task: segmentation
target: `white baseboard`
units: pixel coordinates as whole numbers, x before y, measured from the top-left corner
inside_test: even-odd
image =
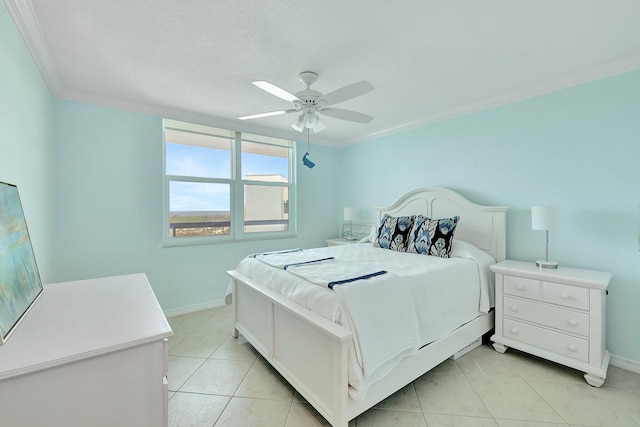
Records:
[[[167,318],[199,311],[213,308],[220,307],[225,305],[225,299],[218,299],[196,304],[164,310],[163,311]]]
[[[610,361],[610,365],[614,366],[630,371],[637,373],[640,373],[640,361],[637,361],[625,358],[615,354],[611,354]]]

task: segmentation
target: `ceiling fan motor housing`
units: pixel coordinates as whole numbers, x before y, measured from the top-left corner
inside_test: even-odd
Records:
[[[298,76],[299,80],[301,81],[309,88],[310,85],[314,83],[318,80],[318,74],[314,72],[308,71],[303,71],[305,72],[301,72]]]

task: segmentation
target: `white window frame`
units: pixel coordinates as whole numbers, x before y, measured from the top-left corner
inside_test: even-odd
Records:
[[[163,119],[163,126],[163,231],[163,243],[165,247],[178,246],[184,246],[230,242],[287,238],[297,237],[296,150],[296,145],[294,141],[290,141],[286,147],[289,151],[289,159],[288,182],[275,182],[256,180],[242,179],[242,142],[246,142],[285,147],[284,144],[272,143],[256,140],[261,138],[250,139],[253,135],[234,130],[228,129],[231,133],[235,133],[235,137],[231,141],[231,178],[210,178],[175,175],[167,175],[166,166],[166,128],[183,131],[207,134],[207,126],[167,119]],[[170,185],[171,181],[214,183],[228,184],[230,188],[230,233],[226,235],[208,236],[170,237]],[[288,191],[289,202],[288,211],[289,226],[287,231],[253,232],[244,232],[244,210],[245,196],[244,191],[245,185],[286,187]],[[282,138],[272,138],[275,141],[286,141]],[[268,141],[270,137],[264,137]]]

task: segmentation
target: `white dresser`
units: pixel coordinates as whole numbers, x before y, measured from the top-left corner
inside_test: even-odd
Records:
[[[506,260],[491,266],[496,275],[496,302],[495,333],[491,338],[497,351],[504,353],[509,346],[584,372],[586,381],[592,386],[601,387],[606,377],[610,355],[606,347],[606,298],[607,288],[612,275],[606,272],[570,268],[561,266],[556,269],[545,269],[536,267],[535,263]]]
[[[173,334],[144,273],[121,276],[45,285],[41,296],[5,344],[0,347],[0,425],[22,427],[111,427],[115,426],[148,427],[167,426],[168,422],[168,349],[167,338]]]

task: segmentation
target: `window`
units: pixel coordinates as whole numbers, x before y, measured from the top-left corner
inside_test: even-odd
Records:
[[[165,155],[165,242],[170,245],[179,244],[193,244],[235,240],[293,236],[295,231],[295,201],[294,142],[287,140],[165,119],[164,123]]]

